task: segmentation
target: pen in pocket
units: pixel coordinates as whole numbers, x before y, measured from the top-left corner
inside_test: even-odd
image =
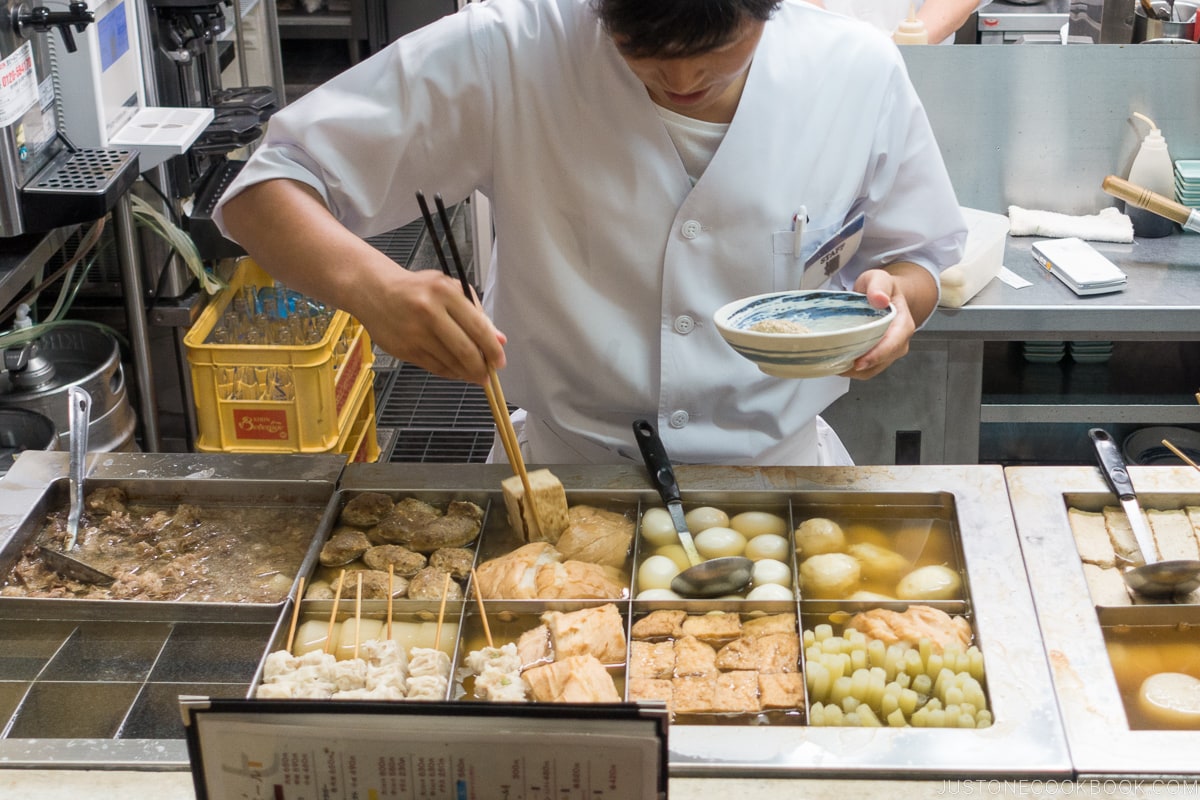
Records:
[[[808,217],[806,206],[801,206],[798,211],[794,214],[792,226],[793,232],[793,258],[799,260],[802,256],[802,244],[804,229],[808,221]]]

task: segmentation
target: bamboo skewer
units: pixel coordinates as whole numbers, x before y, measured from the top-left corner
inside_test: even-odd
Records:
[[[358,660],[359,654],[359,648],[361,625],[362,582],[362,571],[357,571],[357,584],[355,610],[355,626],[353,658]]]
[[[324,652],[328,654],[331,650],[330,646],[332,641],[333,629],[335,622],[346,570],[342,569],[339,575],[336,588],[327,630]]]
[[[474,568],[472,567],[470,577],[476,598],[488,647],[494,649],[494,643],[487,616],[481,591]]]
[[[1200,471],[1200,464],[1198,464],[1190,458],[1183,452],[1169,441],[1166,439],[1162,439],[1162,444],[1188,465]]]
[[[393,586],[394,574],[394,564],[389,562],[388,567],[388,593],[386,623],[386,639],[392,640],[393,599],[394,590]]]
[[[484,388],[491,412],[506,455],[516,475],[520,476],[525,498],[525,502],[538,529],[542,531],[542,524],[525,465],[507,409],[507,405],[496,370],[489,363],[488,368],[489,382]],[[441,195],[436,193],[435,201],[464,296],[473,303],[478,303],[467,278]],[[419,205],[438,260],[445,275],[452,277],[449,264],[442,249],[435,225],[423,193],[418,190],[416,197]]]
[[[302,575],[299,579],[297,589],[297,597],[289,627],[286,643],[286,651],[291,653],[294,642],[294,638],[298,620],[299,612],[305,584],[305,579]]]
[[[445,578],[438,615],[435,633],[435,638],[434,649],[440,649],[441,639],[441,633],[444,619],[444,615],[451,578],[451,574],[447,571]]]

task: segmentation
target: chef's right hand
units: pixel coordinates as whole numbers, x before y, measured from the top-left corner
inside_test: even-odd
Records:
[[[357,315],[378,345],[388,353],[444,377],[484,385],[488,380],[488,365],[501,370],[506,362],[503,346],[507,338],[494,325],[478,303],[467,299],[463,294],[460,282],[434,270],[403,271],[393,264],[390,274],[378,292],[370,292],[357,303],[362,310]]]

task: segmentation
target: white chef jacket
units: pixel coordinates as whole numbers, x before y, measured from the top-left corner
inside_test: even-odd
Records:
[[[839,276],[845,288],[865,269],[898,260],[915,261],[935,273],[959,261],[966,228],[927,120],[895,47],[859,25],[796,0],[787,0],[765,26],[735,117],[710,165],[694,188],[645,88],[624,62],[585,0],[494,0],[469,6],[399,40],[274,115],[264,140],[225,197],[256,182],[285,176],[315,187],[341,222],[363,237],[379,234],[418,218],[415,190],[461,199],[477,188],[492,200],[496,234],[484,304],[507,339],[506,398],[525,410],[529,461],[546,464],[638,461],[631,423],[639,417],[654,419],[671,457],[679,463],[816,464],[818,413],[848,389],[845,377],[793,380],[768,377],[728,347],[711,321],[714,310],[735,298],[798,286],[803,259],[858,210],[868,218],[858,259]],[[809,216],[799,256],[793,252],[792,219],[802,206]]]

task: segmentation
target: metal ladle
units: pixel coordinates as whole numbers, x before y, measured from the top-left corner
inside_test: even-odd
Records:
[[[697,552],[684,518],[680,494],[674,472],[664,447],[654,427],[647,420],[636,420],[633,425],[634,433],[652,482],[668,509],[684,550],[693,566],[682,571],[672,579],[671,588],[678,595],[691,598],[710,598],[739,592],[751,582],[754,563],[750,558],[735,556],[703,560]]]
[[[1125,511],[1141,554],[1143,563],[1122,569],[1122,575],[1130,589],[1143,595],[1153,597],[1167,597],[1191,592],[1200,586],[1200,560],[1180,560],[1158,561],[1159,553],[1152,533],[1143,515],[1123,458],[1115,442],[1107,431],[1094,427],[1087,432],[1093,443],[1101,471],[1109,487],[1118,497]]]
[[[68,387],[69,401],[69,412],[68,416],[70,444],[69,461],[70,507],[67,522],[68,540],[63,552],[43,545],[38,545],[43,562],[57,573],[84,583],[107,585],[115,582],[115,577],[74,558],[66,554],[76,547],[79,527],[84,501],[85,467],[90,419],[91,395],[85,390],[75,385]]]

